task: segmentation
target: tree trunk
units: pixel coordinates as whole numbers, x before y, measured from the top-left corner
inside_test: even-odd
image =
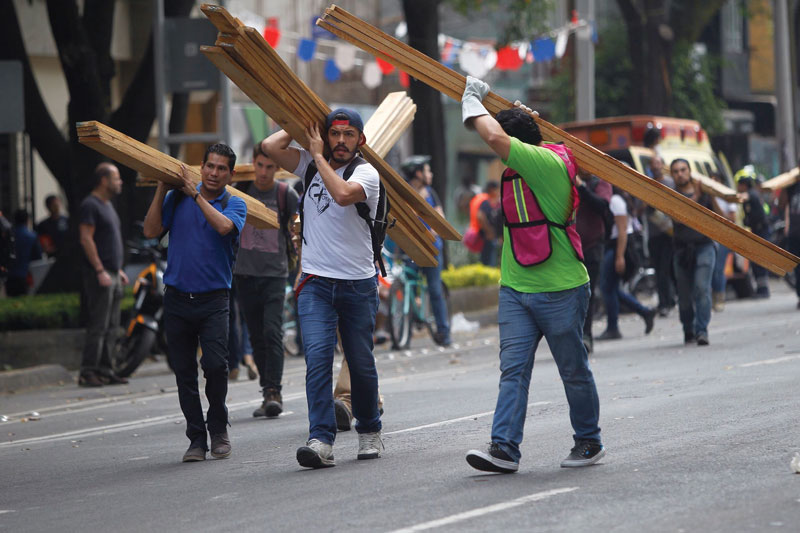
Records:
[[[433,187],[443,203],[447,205],[447,179],[444,113],[441,94],[427,85],[412,78],[410,84],[410,96],[418,108],[412,126],[414,153],[420,155],[431,155],[430,165],[434,176]],[[428,1],[403,0],[403,8],[408,27],[409,45],[438,61],[440,60],[438,43],[439,23],[438,9],[440,0]]]

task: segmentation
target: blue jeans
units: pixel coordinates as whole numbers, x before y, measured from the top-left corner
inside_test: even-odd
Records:
[[[309,439],[316,439],[332,445],[336,434],[336,424],[332,388],[332,372],[337,326],[341,337],[344,354],[350,370],[352,390],[351,395],[353,416],[357,419],[356,428],[357,433],[378,432],[382,428],[378,408],[378,379],[373,352],[373,334],[378,303],[377,276],[362,280],[337,280],[315,276],[307,281],[304,273],[300,281],[304,284],[297,301],[306,361],[306,389],[309,417]]]
[[[480,253],[480,259],[481,263],[487,266],[496,267],[498,263],[498,254],[497,250],[499,245],[499,241],[487,239],[484,242],[484,246]]]
[[[724,293],[726,288],[725,266],[729,252],[729,249],[723,245],[716,243],[716,254],[714,270],[712,276],[712,288],[713,292]]]
[[[441,337],[443,343],[450,343],[451,339],[447,305],[442,287],[441,275],[443,256],[441,249],[437,257],[438,265],[434,267],[416,267],[421,269],[426,278],[427,282],[429,298],[437,329],[437,332]]]
[[[712,301],[711,292],[711,280],[716,259],[714,242],[692,247],[684,247],[676,246],[674,260],[678,298],[680,320],[685,334],[707,334],[708,325],[710,321]]]
[[[570,409],[570,417],[575,439],[600,441],[599,414],[599,401],[596,386],[589,366],[587,353],[582,340],[582,331],[590,294],[589,284],[560,292],[522,293],[501,285],[499,296],[500,367],[501,373],[498,398],[492,428],[492,442],[496,443],[517,462],[521,456],[519,446],[522,440],[528,400],[529,388],[536,349],[542,337],[546,339],[558,368],[565,390]]]
[[[611,246],[605,252],[602,267],[602,292],[607,314],[607,331],[618,331],[618,319],[620,307],[620,301],[624,303],[631,309],[641,316],[643,316],[650,310],[641,304],[634,296],[624,291],[621,286],[621,281],[615,267],[615,246]]]

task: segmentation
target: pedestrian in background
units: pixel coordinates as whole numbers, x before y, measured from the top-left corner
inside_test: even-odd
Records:
[[[764,208],[764,204],[753,177],[745,176],[739,179],[737,183],[737,190],[743,197],[742,205],[744,213],[743,225],[751,229],[753,233],[765,239],[769,239],[769,226],[766,213]],[[758,263],[752,262],[752,269],[756,284],[756,298],[770,298],[769,283],[769,271]]]
[[[602,268],[602,293],[606,309],[607,323],[606,329],[596,340],[604,340],[622,339],[622,335],[619,329],[618,320],[621,302],[641,316],[645,323],[645,334],[649,334],[654,326],[655,310],[645,306],[638,301],[635,296],[625,291],[622,285],[622,281],[628,279],[638,264],[632,239],[634,235],[634,218],[628,211],[627,204],[619,192],[615,190],[609,203],[609,207],[614,220],[614,226],[612,226],[609,243],[605,252]]]
[[[201,168],[201,183],[195,186],[182,165],[181,185],[172,191],[160,180],[144,222],[145,238],[156,238],[166,230],[171,233],[165,275],[164,320],[167,337],[169,363],[175,374],[181,408],[187,423],[186,435],[191,444],[183,456],[183,462],[205,461],[209,434],[211,442],[211,455],[216,458],[227,458],[231,453],[226,402],[228,380],[229,302],[236,242],[244,226],[247,209],[243,200],[230,194],[225,188],[231,181],[237,156],[229,146],[215,143],[206,149]],[[206,382],[205,391],[209,406],[204,420],[198,387],[197,350],[198,342],[202,350],[200,361]]]
[[[606,237],[611,228],[606,226],[610,215],[609,204],[612,194],[612,186],[598,177],[579,170],[579,174],[575,179],[576,186],[580,197],[580,208],[577,212],[576,221],[576,227],[581,240],[584,257],[584,263],[589,276],[591,293],[583,328],[583,341],[588,353],[593,353],[593,340],[592,325],[596,300],[596,295],[599,291],[600,271],[604,255]]]
[[[246,223],[243,230],[234,271],[234,281],[238,293],[239,305],[248,329],[253,349],[252,353],[258,372],[263,404],[252,412],[253,417],[277,417],[283,410],[281,390],[284,363],[283,324],[283,309],[290,259],[295,262],[296,258],[290,227],[297,209],[298,195],[286,182],[276,182],[277,164],[264,153],[259,142],[253,149],[253,162],[256,179],[245,188],[246,193],[263,203],[278,214],[279,229],[259,229]]]
[[[79,209],[79,230],[80,242],[84,255],[84,296],[87,302],[88,318],[85,346],[83,352],[78,385],[85,387],[98,387],[104,385],[125,384],[129,380],[117,376],[113,371],[113,352],[120,322],[120,303],[123,291],[122,287],[128,283],[128,278],[122,269],[123,259],[123,245],[119,218],[111,200],[122,191],[122,183],[118,167],[105,161],[97,166],[94,173],[94,189],[82,202]]]
[[[49,216],[37,224],[35,229],[44,252],[51,257],[56,257],[63,250],[69,231],[69,219],[62,214],[62,207],[60,197],[51,194],[46,197],[45,201],[45,205],[49,213]]]
[[[476,215],[480,229],[480,234],[484,241],[484,245],[480,253],[480,259],[482,264],[489,266],[496,267],[498,263],[498,249],[502,243],[503,231],[503,223],[501,206],[500,201],[500,186],[498,182],[494,181],[490,181],[486,184],[485,191],[488,196],[479,203]]]
[[[6,285],[6,294],[10,297],[21,296],[27,294],[30,288],[30,274],[29,269],[31,261],[41,259],[42,252],[35,233],[28,227],[29,217],[27,210],[21,209],[14,213],[14,258],[10,263]]]
[[[683,327],[685,344],[696,343],[701,346],[709,345],[708,325],[710,321],[712,304],[711,287],[711,280],[716,259],[716,253],[713,241],[708,237],[673,219],[673,239],[675,252],[673,260],[673,266],[675,270],[680,320]],[[692,179],[690,167],[687,160],[679,158],[672,161],[670,165],[670,173],[675,183],[675,190],[706,208],[723,215],[717,204],[709,195],[702,192],[700,185]]]
[[[784,231],[787,242],[787,250],[796,255],[800,255],[800,181],[787,188],[782,191],[779,200],[779,208],[783,211],[785,218],[785,227]],[[798,299],[797,305],[797,309],[800,310],[800,264],[794,269],[795,279],[795,288]]]
[[[673,247],[672,236],[673,230],[672,219],[662,212],[648,205],[645,209],[647,225],[648,248],[651,264],[655,271],[658,300],[657,308],[659,316],[666,317],[675,305],[675,296],[674,277],[672,265]],[[654,180],[669,188],[674,189],[674,182],[670,176],[663,175],[664,163],[662,158],[656,154],[649,163],[650,175]]]
[[[469,76],[462,99],[462,117],[466,126],[474,129],[509,168],[503,173],[502,208],[504,227],[498,319],[500,331],[500,383],[489,448],[485,450],[469,450],[466,461],[477,470],[507,473],[515,472],[519,469],[520,449],[527,410],[529,388],[536,350],[542,338],[546,339],[559,371],[569,404],[574,444],[569,454],[561,463],[562,468],[594,465],[604,454],[599,425],[599,400],[582,335],[590,290],[579,236],[574,226],[574,217],[579,200],[574,181],[577,165],[569,149],[562,145],[544,144],[538,126],[529,110],[518,108],[502,111],[493,119],[481,102],[489,91],[488,84]]]

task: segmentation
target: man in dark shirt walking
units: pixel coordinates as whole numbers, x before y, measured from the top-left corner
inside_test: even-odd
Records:
[[[708,325],[710,321],[712,301],[711,288],[711,280],[716,258],[715,243],[708,237],[677,221],[673,221],[674,260],[680,320],[683,325],[685,344],[696,342],[699,346],[709,345]],[[699,183],[692,180],[688,160],[677,158],[670,165],[670,173],[674,181],[677,192],[722,215],[719,205],[707,194],[702,193]]]
[[[227,430],[228,420],[227,408],[229,304],[235,244],[244,225],[247,210],[244,201],[225,190],[232,178],[236,157],[232,149],[225,144],[215,144],[206,149],[201,170],[202,182],[197,186],[189,179],[186,169],[182,167],[182,187],[168,192],[168,186],[160,181],[144,222],[144,235],[148,238],[159,237],[166,229],[171,233],[167,267],[165,275],[164,317],[170,363],[176,375],[180,405],[187,422],[186,434],[191,444],[183,457],[183,462],[203,461],[208,448],[207,431],[211,437],[211,455],[216,458],[227,458],[232,452]],[[198,388],[197,351],[198,342],[202,350],[201,364],[206,381],[205,391],[209,403],[207,422],[204,418]]]
[[[62,206],[60,198],[55,195],[49,195],[45,200],[45,205],[49,213],[48,217],[37,224],[35,229],[44,252],[51,257],[55,257],[62,251],[69,232],[69,219],[61,213]]]
[[[119,308],[122,295],[122,286],[128,284],[128,278],[122,270],[123,249],[119,218],[110,200],[121,192],[122,182],[117,167],[105,161],[97,166],[94,174],[95,186],[91,194],[82,201],[79,211],[79,225],[80,243],[84,253],[84,295],[87,300],[88,318],[86,341],[83,353],[79,381],[79,386],[90,387],[127,383],[127,379],[116,376],[112,369],[112,353],[120,320]]]

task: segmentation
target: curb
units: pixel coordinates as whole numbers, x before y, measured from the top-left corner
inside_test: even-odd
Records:
[[[12,393],[20,390],[64,383],[74,382],[74,377],[61,365],[49,364],[51,365],[40,365],[22,369],[0,372],[0,394]]]

